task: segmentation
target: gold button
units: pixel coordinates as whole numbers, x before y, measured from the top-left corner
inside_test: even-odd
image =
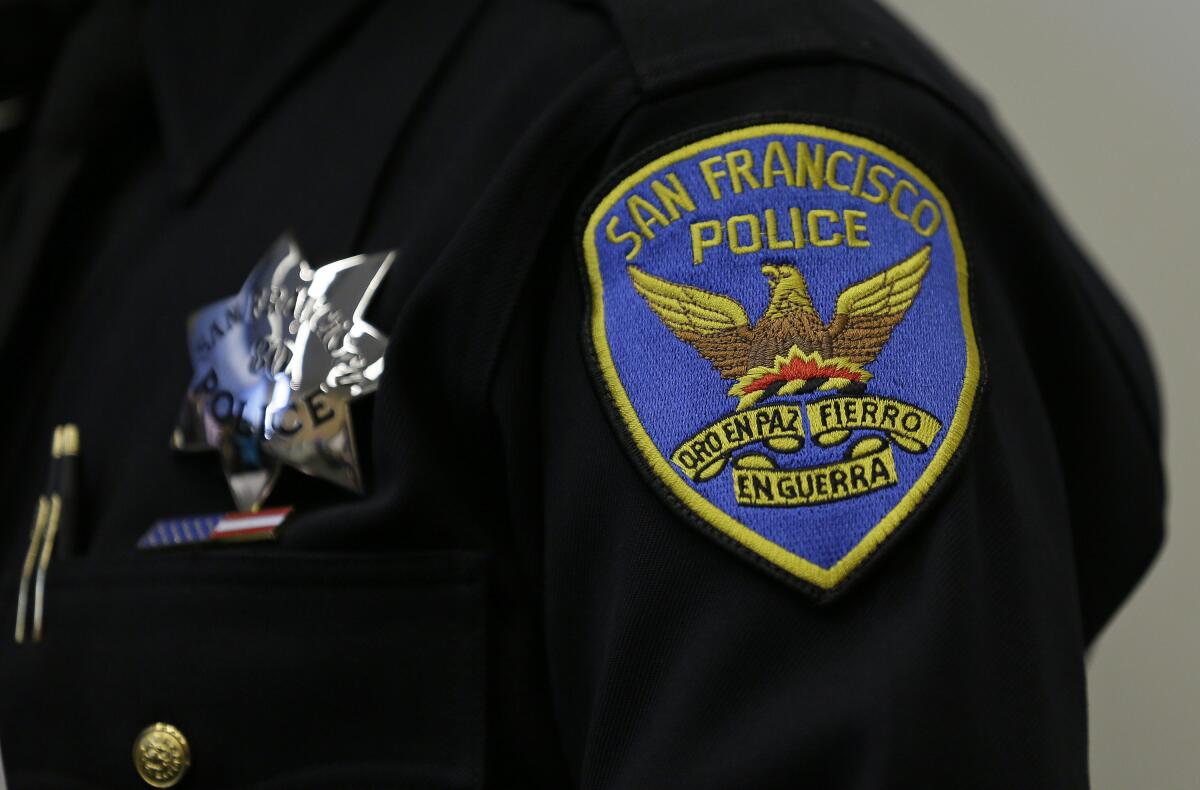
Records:
[[[184,735],[172,725],[159,722],[145,728],[136,738],[133,749],[133,760],[139,776],[149,785],[156,788],[169,788],[175,786],[182,778],[190,766],[190,748]]]

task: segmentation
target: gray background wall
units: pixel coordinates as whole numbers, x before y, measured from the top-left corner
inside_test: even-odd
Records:
[[[1151,341],[1167,405],[1170,498],[1167,547],[1153,572],[1095,646],[1089,659],[1092,773],[1095,790],[1200,788],[1200,534],[1193,528],[1200,510],[1200,420],[1196,401],[1200,383],[1200,183],[1200,4],[1183,0],[1015,0],[987,3],[958,0],[888,0],[890,6],[922,33],[985,95],[1034,169],[1064,218],[1139,318]]]

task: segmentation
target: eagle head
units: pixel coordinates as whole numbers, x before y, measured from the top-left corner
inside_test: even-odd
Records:
[[[810,304],[806,282],[797,268],[793,265],[781,263],[768,263],[761,267],[762,274],[768,279],[770,290],[770,305],[765,317],[774,317],[795,309],[801,309]]]
[[[773,286],[783,281],[791,279],[802,279],[798,270],[793,265],[780,263],[776,264],[769,263],[762,265],[761,270],[762,274],[767,277]]]

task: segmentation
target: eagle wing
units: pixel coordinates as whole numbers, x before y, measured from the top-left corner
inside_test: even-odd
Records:
[[[833,354],[859,364],[867,364],[875,359],[915,299],[931,263],[931,246],[926,246],[910,257],[874,276],[848,287],[838,297],[833,318],[829,326]]]
[[[745,374],[752,335],[749,319],[743,307],[733,299],[701,289],[672,282],[647,273],[630,265],[628,269],[634,287],[667,327],[681,340],[691,345],[710,362],[723,378],[736,378]]]

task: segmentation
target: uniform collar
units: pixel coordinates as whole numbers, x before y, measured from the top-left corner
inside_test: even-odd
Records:
[[[259,0],[208,0],[153,3],[148,6],[143,30],[147,66],[162,129],[166,154],[182,190],[194,190],[233,148],[262,110],[288,89],[293,80],[335,48],[338,41],[365,17],[373,0]]]

